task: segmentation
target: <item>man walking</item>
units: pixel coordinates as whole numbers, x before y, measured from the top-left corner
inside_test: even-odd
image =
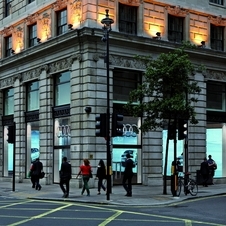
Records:
[[[67,157],[63,157],[60,171],[60,187],[64,194],[64,195],[61,197],[66,198],[69,196],[69,185],[71,177],[71,163],[70,165],[67,161]],[[65,190],[64,184],[66,185],[66,189]]]
[[[209,178],[209,168],[207,160],[207,158],[204,158],[204,160],[201,164],[200,168],[200,172],[203,178],[203,186],[208,187],[207,182]]]
[[[125,196],[132,197],[132,183],[131,185],[133,174],[133,170],[132,170],[134,167],[135,166],[133,160],[131,158],[130,154],[126,154],[126,158],[127,158],[125,162],[125,167],[123,179],[122,183],[124,188],[126,191],[127,192]],[[127,185],[126,183],[127,180]]]
[[[43,166],[42,162],[39,161],[39,158],[37,158],[35,162],[33,164],[33,173],[35,184],[36,191],[37,190],[41,190],[42,187],[41,186],[39,182],[41,175],[42,170],[43,172]]]

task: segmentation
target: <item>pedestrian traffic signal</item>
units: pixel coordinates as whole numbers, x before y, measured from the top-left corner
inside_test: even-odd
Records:
[[[170,124],[168,128],[168,136],[169,140],[172,140],[176,138],[176,129],[174,124]]]
[[[7,142],[13,144],[15,143],[15,126],[8,126],[8,135],[7,133],[8,137]]]
[[[105,137],[107,136],[106,129],[106,121],[107,117],[106,113],[102,114],[98,115],[100,116],[96,116],[96,136],[99,137]]]
[[[188,121],[183,119],[179,119],[178,122],[178,140],[182,140],[186,138],[187,137]]]
[[[118,114],[114,113],[112,115],[112,137],[123,136],[123,123],[119,122],[122,121],[123,121],[123,115]]]

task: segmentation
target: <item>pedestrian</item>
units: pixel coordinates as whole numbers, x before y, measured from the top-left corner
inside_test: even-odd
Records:
[[[38,157],[33,164],[33,173],[34,177],[35,185],[36,190],[41,190],[42,186],[41,186],[39,181],[40,181],[41,174],[43,170],[43,165],[41,161],[40,161]]]
[[[86,189],[87,195],[88,196],[90,196],[90,192],[88,182],[92,174],[92,171],[89,160],[88,159],[84,159],[83,162],[84,163],[80,166],[80,170],[76,178],[80,175],[82,175],[83,182],[83,186],[81,194],[82,196],[83,194]]]
[[[98,193],[96,194],[100,195],[101,188],[105,191],[106,191],[106,187],[103,184],[103,180],[106,179],[106,168],[103,160],[101,159],[99,162],[98,167],[97,165],[97,169],[96,178],[98,178]]]
[[[213,178],[215,174],[215,170],[217,169],[217,165],[215,161],[213,160],[211,155],[209,155],[208,158],[209,174],[212,186],[214,183],[213,182]]]
[[[29,175],[30,175],[30,179],[32,184],[32,188],[35,188],[35,177],[33,173],[34,172],[34,168],[33,163],[35,162],[32,161],[31,163]]]
[[[132,186],[131,182],[132,184],[133,171],[134,165],[135,167],[133,160],[132,161],[131,157],[129,153],[127,155],[126,153],[126,158],[127,158],[125,162],[125,167],[123,179],[122,183],[124,188],[126,191],[127,192],[125,196],[132,197]],[[127,181],[127,185],[126,183]]]
[[[67,157],[63,157],[61,166],[60,171],[60,187],[63,192],[63,196],[61,197],[66,198],[69,196],[70,180],[72,175],[70,174],[72,174],[71,169],[71,164],[67,161]],[[64,183],[66,187],[66,188],[65,190]]]
[[[200,172],[202,176],[203,180],[203,186],[208,187],[207,183],[209,178],[209,167],[206,156],[201,164],[200,168]]]

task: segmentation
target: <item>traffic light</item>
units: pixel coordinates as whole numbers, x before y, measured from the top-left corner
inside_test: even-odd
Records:
[[[106,137],[106,121],[107,117],[106,113],[102,113],[104,114],[100,114],[99,116],[96,116],[96,136],[99,137]]]
[[[183,119],[179,119],[178,122],[178,140],[182,140],[186,138],[187,137],[188,121]]]
[[[8,137],[7,142],[13,144],[15,143],[15,126],[8,126],[8,135],[7,133]]]
[[[118,114],[114,113],[112,115],[112,137],[123,136],[123,123],[119,122],[122,121],[123,121],[123,115]]]
[[[176,129],[174,124],[170,124],[168,128],[168,136],[169,140],[172,140],[176,138]]]

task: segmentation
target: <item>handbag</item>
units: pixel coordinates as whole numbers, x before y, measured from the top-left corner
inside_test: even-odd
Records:
[[[93,178],[92,171],[90,169],[89,177],[92,178]]]
[[[46,173],[42,171],[39,178],[42,179],[44,178],[45,174]]]

